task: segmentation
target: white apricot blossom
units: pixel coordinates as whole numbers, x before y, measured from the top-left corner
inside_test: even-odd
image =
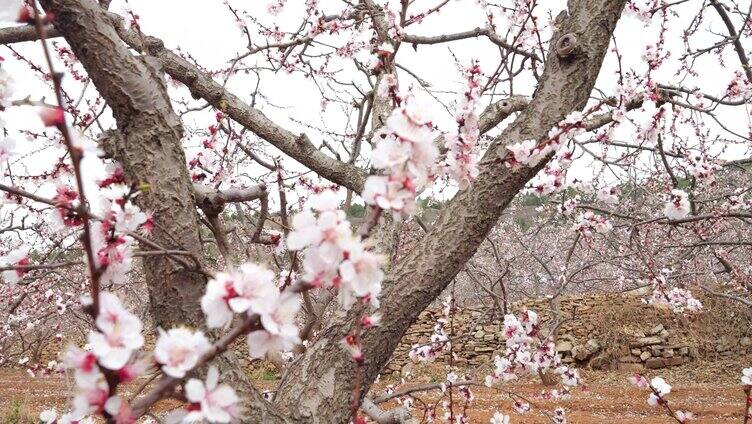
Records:
[[[741,381],[744,385],[748,386],[752,386],[752,368],[745,368],[742,370],[742,374]]]
[[[29,246],[22,246],[16,249],[15,249],[0,257],[0,266],[4,266],[8,267],[15,266],[24,266],[29,264]],[[15,284],[26,274],[26,271],[22,269],[14,269],[10,270],[4,271],[1,274],[6,283]]]
[[[408,95],[402,101],[401,107],[395,109],[387,119],[385,127],[375,132],[373,139],[375,147],[372,157],[374,168],[389,170],[387,176],[369,176],[366,181],[362,195],[365,202],[392,212],[396,218],[401,219],[412,214],[417,193],[431,178],[433,168],[439,154],[438,150],[434,144],[434,132],[426,113],[430,108],[423,106],[413,95]]]
[[[501,413],[497,411],[496,410],[493,416],[492,416],[490,420],[490,424],[510,424],[510,417]]]
[[[186,399],[198,408],[192,408],[182,420],[182,422],[195,422],[206,421],[212,423],[229,423],[239,415],[239,398],[233,389],[228,384],[219,384],[219,371],[215,366],[211,366],[207,373],[206,380],[202,381],[198,379],[190,379],[184,386]]]
[[[671,220],[675,220],[682,219],[689,215],[690,211],[690,207],[689,196],[685,191],[677,189],[672,190],[668,200],[664,206],[664,215]]]
[[[228,303],[229,299],[236,295],[234,286],[237,275],[221,272],[208,281],[205,292],[201,299],[201,306],[206,318],[206,323],[209,328],[218,328],[227,326],[232,320],[233,316],[233,312]]]
[[[154,357],[157,362],[162,365],[161,369],[166,374],[172,377],[179,378],[184,377],[186,373],[195,367],[199,359],[211,346],[210,342],[201,331],[192,331],[186,328],[173,328],[166,332],[159,328],[159,336],[156,343],[154,351]]]
[[[117,296],[108,292],[102,292],[99,297],[99,312],[95,321],[96,326],[99,331],[90,331],[88,338],[88,342],[101,365],[107,369],[118,370],[126,365],[134,351],[140,349],[144,342],[142,334],[142,324],[139,318],[126,310]]]

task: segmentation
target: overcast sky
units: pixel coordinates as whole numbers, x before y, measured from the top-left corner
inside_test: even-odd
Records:
[[[220,69],[245,48],[245,41],[234,18],[220,0],[130,0],[127,5],[124,0],[114,0],[110,9],[123,14],[128,7],[139,15],[143,33],[163,38],[167,47],[187,52],[207,69]],[[344,131],[345,117],[336,105],[321,110],[321,95],[312,82],[298,74],[261,72],[260,91],[264,97],[258,99],[258,107],[276,122],[294,131],[303,130],[295,121],[301,121],[340,132]],[[450,105],[462,83],[453,56],[464,65],[477,58],[486,72],[492,71],[499,59],[498,49],[484,38],[454,42],[449,45],[420,46],[416,52],[408,45],[399,50],[398,62],[429,83],[443,102]],[[433,35],[469,30],[486,24],[483,11],[474,1],[450,1],[443,13],[429,17],[421,24],[409,28],[411,34]],[[659,20],[648,26],[634,17],[626,16],[619,22],[616,35],[625,70],[633,69],[642,75],[648,67],[641,57],[647,44],[655,43]],[[689,87],[701,86],[709,94],[722,94],[739,63],[730,50],[723,60],[730,65],[727,69],[718,66],[719,61],[711,57],[702,58],[695,66],[703,76],[702,80],[685,79],[682,84]],[[667,37],[667,48],[672,51],[672,60],[655,75],[658,82],[675,82],[674,74],[678,68],[677,56],[682,52],[681,31],[695,14],[701,2],[691,1],[673,9],[681,15],[672,21]],[[303,0],[291,0],[279,16],[271,16],[266,9],[266,0],[242,1],[236,0],[229,2],[236,7],[253,9],[254,16],[265,25],[277,25],[283,30],[297,30],[304,16]],[[36,73],[30,72],[26,64],[12,58],[7,48],[0,46],[0,54],[8,59],[4,65],[17,81],[16,98],[50,96]],[[32,108],[13,108],[4,114],[9,129],[42,129]],[[31,173],[42,168],[41,164],[56,156],[49,153],[38,153],[39,143],[21,141],[19,149],[29,154],[24,164]],[[615,94],[617,64],[614,55],[609,55],[597,84],[598,88],[609,95]],[[232,91],[247,100],[257,81],[255,76],[234,76],[228,86]],[[743,108],[726,109],[732,129],[744,134],[748,133],[749,112]],[[436,102],[432,102],[436,122],[441,130],[450,130],[454,124],[453,118]],[[546,0],[537,15],[545,21],[566,7],[564,1]],[[587,179],[599,168],[586,159],[575,165],[571,176]],[[186,115],[183,123],[189,127],[206,127],[211,120],[211,113]],[[15,46],[23,54],[40,64],[40,46],[34,42]],[[363,76],[352,72],[351,61],[342,61],[342,72],[337,79],[364,82]],[[522,77],[516,84],[517,94],[530,94],[534,88],[533,79]],[[340,0],[321,0],[320,5],[328,14],[341,10]],[[714,16],[704,23],[703,30],[711,29],[718,33],[726,32],[720,21]],[[716,36],[704,35],[694,39],[695,46],[710,45],[718,41]],[[629,141],[633,135],[629,127],[617,132],[617,138]],[[435,1],[418,0],[414,9],[433,6]],[[191,99],[183,89],[174,89],[175,98]],[[414,80],[402,71],[402,84],[416,85]],[[342,44],[342,39],[326,36],[321,41]],[[317,145],[323,135],[307,131]],[[740,148],[727,154],[728,159],[743,154]],[[650,116],[646,113],[634,113],[637,122]],[[67,81],[72,94],[77,94],[78,86]],[[199,146],[200,139],[186,141],[187,146]],[[291,160],[286,160],[286,166],[301,169]],[[245,65],[255,65],[252,58]],[[263,59],[259,58],[257,64],[264,65]],[[505,22],[497,21],[501,29]]]

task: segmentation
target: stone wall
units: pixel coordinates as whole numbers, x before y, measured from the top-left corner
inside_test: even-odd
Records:
[[[565,363],[580,367],[634,371],[675,366],[700,359],[707,360],[752,352],[752,312],[732,303],[700,297],[705,307],[705,311],[697,315],[680,315],[642,303],[643,294],[637,293],[632,295],[611,296],[599,295],[571,297],[561,299],[560,310],[564,321],[559,328],[556,347]],[[445,330],[453,342],[453,351],[456,355],[455,364],[466,368],[489,367],[495,355],[504,351],[503,329],[500,314],[491,319],[489,311],[464,308],[454,314],[453,320],[445,325]],[[408,352],[412,345],[429,343],[436,321],[443,316],[440,308],[426,310],[408,331],[384,371],[388,373],[399,373],[410,361]],[[511,312],[518,312],[526,308],[537,312],[543,324],[543,334],[548,334],[547,322],[549,311],[548,301],[544,299],[520,301],[510,307]],[[63,342],[50,342],[42,351],[37,361],[43,364],[58,359],[58,352],[66,345],[72,343],[81,345],[86,341],[70,334]],[[237,344],[239,356],[250,370],[273,369],[272,365],[248,359],[246,343],[241,339]],[[443,364],[449,358],[445,351],[436,361]],[[146,334],[147,346],[153,345],[153,334]],[[15,362],[4,366],[15,366]]]
[[[710,359],[720,356],[729,356],[752,351],[750,328],[752,317],[748,311],[742,309],[730,310],[727,303],[721,304],[710,299],[703,299],[706,306],[702,313],[695,315],[683,315],[645,304],[640,293],[623,295],[595,295],[563,298],[560,302],[560,310],[564,321],[559,327],[556,346],[564,362],[571,365],[596,369],[618,369],[626,371],[639,371],[646,368],[655,369],[679,365],[699,359]],[[453,351],[456,355],[454,363],[460,366],[479,367],[488,366],[494,356],[504,349],[503,325],[500,316],[491,319],[488,312],[466,308],[455,313],[451,321],[445,325],[445,331],[453,341]],[[423,311],[418,321],[409,330],[386,368],[386,372],[400,372],[410,361],[408,353],[412,345],[429,343],[437,319],[441,317],[441,309]],[[517,312],[526,308],[537,312],[543,324],[543,334],[548,334],[546,323],[550,309],[547,299],[520,301],[511,307],[511,311]],[[442,363],[449,359],[446,350],[436,361]]]

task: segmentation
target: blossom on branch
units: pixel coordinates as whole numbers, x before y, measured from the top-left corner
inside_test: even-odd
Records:
[[[92,347],[92,351],[97,357],[99,362],[103,367],[113,370],[117,370],[123,367],[130,359],[134,351],[138,350],[144,344],[144,339],[141,333],[142,329],[142,323],[137,317],[126,310],[120,301],[115,295],[108,292],[102,292],[99,297],[99,312],[95,321],[96,326],[99,331],[91,331],[88,336],[88,342]]]
[[[229,386],[225,384],[219,384],[219,371],[214,365],[208,369],[206,380],[202,381],[198,379],[190,379],[185,385],[184,390],[186,398],[190,403],[187,414],[182,418],[182,422],[192,422],[205,421],[213,423],[228,423],[238,416],[240,411],[238,406],[239,398],[233,389]]]
[[[650,386],[654,392],[649,395],[648,400],[648,404],[652,406],[656,406],[664,402],[665,402],[664,397],[670,393],[672,388],[663,378],[659,377],[655,377],[649,382]]]
[[[411,94],[402,100],[402,106],[394,110],[387,119],[386,126],[375,133],[373,138],[376,145],[373,154],[374,167],[390,171],[388,176],[370,176],[366,181],[363,197],[366,203],[378,206],[393,213],[396,218],[401,219],[412,214],[417,193],[431,179],[433,166],[438,156],[438,150],[433,142],[433,129],[429,118],[425,113],[427,108],[422,106]]]
[[[602,188],[598,190],[597,195],[597,199],[602,202],[609,205],[614,205],[618,204],[619,200],[619,195],[620,191],[617,186],[607,186]]]
[[[467,87],[460,100],[456,112],[456,119],[458,126],[457,132],[445,135],[445,144],[448,150],[445,162],[448,172],[455,181],[457,181],[460,189],[466,189],[479,173],[477,152],[474,151],[480,136],[479,125],[479,118],[475,112],[476,104],[481,94],[481,85],[480,78],[482,74],[478,61],[474,61],[463,73],[467,83]]]
[[[154,350],[154,357],[156,361],[162,365],[161,369],[166,374],[172,377],[179,378],[184,377],[186,373],[194,368],[201,356],[210,348],[211,344],[201,331],[194,332],[186,328],[175,328],[166,332],[159,328],[159,335]]]
[[[383,274],[380,268],[383,261],[380,256],[370,251],[360,238],[354,234],[344,212],[338,208],[339,202],[334,193],[329,190],[313,196],[308,205],[308,209],[297,214],[293,219],[293,231],[288,235],[287,246],[291,251],[301,250],[304,256],[302,263],[302,280],[313,287],[333,287],[339,289],[339,301],[348,309],[356,298],[365,300],[377,307]]]
[[[688,195],[684,190],[675,189],[671,191],[669,199],[664,206],[664,215],[671,220],[675,220],[682,219],[689,215],[690,211],[690,204]]]
[[[604,216],[598,215],[590,211],[585,211],[587,212],[580,213],[575,224],[572,228],[572,230],[580,233],[587,238],[593,238],[594,233],[603,234],[610,232],[613,228],[612,224]]]
[[[741,382],[746,386],[752,386],[752,368],[743,368],[742,373]]]
[[[7,255],[0,256],[0,266],[24,266],[29,264],[29,249],[26,245],[13,250],[6,254]],[[15,284],[28,272],[23,269],[6,270],[2,272],[2,276],[6,283]]]
[[[490,424],[510,424],[510,417],[501,413],[497,411],[496,411],[490,420]]]
[[[201,306],[206,318],[206,323],[209,328],[218,328],[226,326],[232,321],[233,316],[233,312],[229,305],[229,300],[237,295],[234,286],[237,275],[221,272],[215,275],[207,284],[205,293],[201,299]]]
[[[264,313],[269,311],[273,306],[274,301],[278,295],[278,289],[274,283],[274,273],[264,267],[251,263],[246,263],[241,266],[239,271],[233,278],[233,288],[236,296],[229,298],[227,302],[231,310],[236,313]]]

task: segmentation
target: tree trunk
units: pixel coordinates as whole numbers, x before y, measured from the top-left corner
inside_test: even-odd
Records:
[[[470,188],[456,196],[427,235],[388,273],[382,298],[383,325],[367,332],[363,340],[366,359],[361,395],[366,392],[408,328],[422,311],[438,296],[476,250],[514,196],[543,166],[513,170],[506,167],[497,151],[504,151],[504,145],[530,139],[543,139],[551,128],[571,112],[583,108],[594,85],[612,33],[626,0],[570,0],[569,11],[557,19],[555,40],[567,32],[577,36],[577,45],[572,54],[560,58],[552,49],[533,100],[514,122],[497,138],[482,160],[480,176]],[[159,72],[148,59],[133,56],[122,43],[103,10],[93,0],[42,0],[43,6],[57,15],[56,28],[64,35],[112,110],[124,139],[111,153],[122,163],[131,183],[147,183],[150,189],[141,195],[140,206],[154,212],[157,225],[153,240],[167,248],[187,250],[201,263],[201,252],[195,208],[181,144],[182,128],[172,109]],[[339,311],[314,345],[292,365],[285,377],[275,400],[278,411],[273,411],[249,384],[244,388],[249,400],[245,422],[283,422],[346,423],[350,417],[350,398],[354,388],[354,368],[341,344],[359,311],[354,308],[349,311]],[[203,292],[205,277],[161,256],[144,261],[153,312],[158,325],[169,326],[178,322],[196,323],[202,321],[198,300]],[[254,127],[268,139],[297,154],[311,144],[305,139]],[[214,87],[200,76],[186,75],[184,80],[192,90],[199,91],[198,83]],[[350,170],[321,170],[327,178],[351,177]],[[210,102],[221,108],[230,108],[235,100],[214,96]],[[258,116],[238,114],[252,126],[265,121]],[[344,178],[352,188],[359,188],[360,178]]]
[[[190,252],[192,258],[183,260],[187,267],[163,255],[147,256],[142,260],[149,292],[151,312],[158,326],[168,328],[185,323],[201,328],[205,321],[199,304],[206,284],[206,276],[198,271],[203,265],[203,254],[192,187],[181,142],[183,132],[181,122],[174,112],[157,61],[145,56],[133,56],[123,43],[101,6],[92,0],[42,0],[43,7],[55,15],[55,28],[64,36],[101,95],[112,109],[119,131],[106,134],[101,141],[106,151],[122,165],[129,183],[147,187],[136,199],[140,207],[154,216],[155,228],[149,238],[165,248]],[[243,374],[233,353],[229,352],[218,359],[225,380],[230,381],[244,398],[247,422],[283,422],[283,418],[273,410]]]
[[[480,176],[469,189],[458,194],[448,206],[431,230],[387,275],[381,303],[382,325],[366,332],[363,338],[365,361],[361,396],[366,392],[396,347],[405,332],[418,316],[443,290],[475,252],[512,199],[543,166],[511,170],[504,164],[496,150],[503,150],[505,145],[529,139],[542,140],[551,128],[573,111],[580,110],[585,106],[599,72],[612,34],[626,0],[574,0],[569,2],[569,14],[563,13],[557,18],[555,40],[568,32],[577,35],[577,45],[572,54],[562,58],[558,57],[552,44],[544,72],[532,101],[516,120],[495,141],[482,159]],[[287,411],[296,422],[326,423],[346,423],[350,418],[349,403],[354,387],[354,364],[348,360],[341,341],[347,335],[358,312],[354,309],[337,315],[312,347],[292,365],[280,387],[274,403]]]
[[[163,247],[191,252],[198,262],[202,258],[197,219],[192,197],[192,188],[181,143],[182,124],[173,111],[164,83],[156,68],[142,57],[133,56],[124,45],[98,4],[90,0],[46,0],[41,4],[56,15],[55,26],[63,34],[100,93],[111,108],[122,137],[113,138],[118,142],[104,143],[109,154],[122,165],[129,183],[148,187],[136,199],[142,209],[153,214],[156,226],[150,238]],[[143,265],[150,293],[151,310],[158,325],[168,327],[183,322],[195,325],[202,322],[199,300],[205,284],[204,276],[160,255],[144,258]]]

